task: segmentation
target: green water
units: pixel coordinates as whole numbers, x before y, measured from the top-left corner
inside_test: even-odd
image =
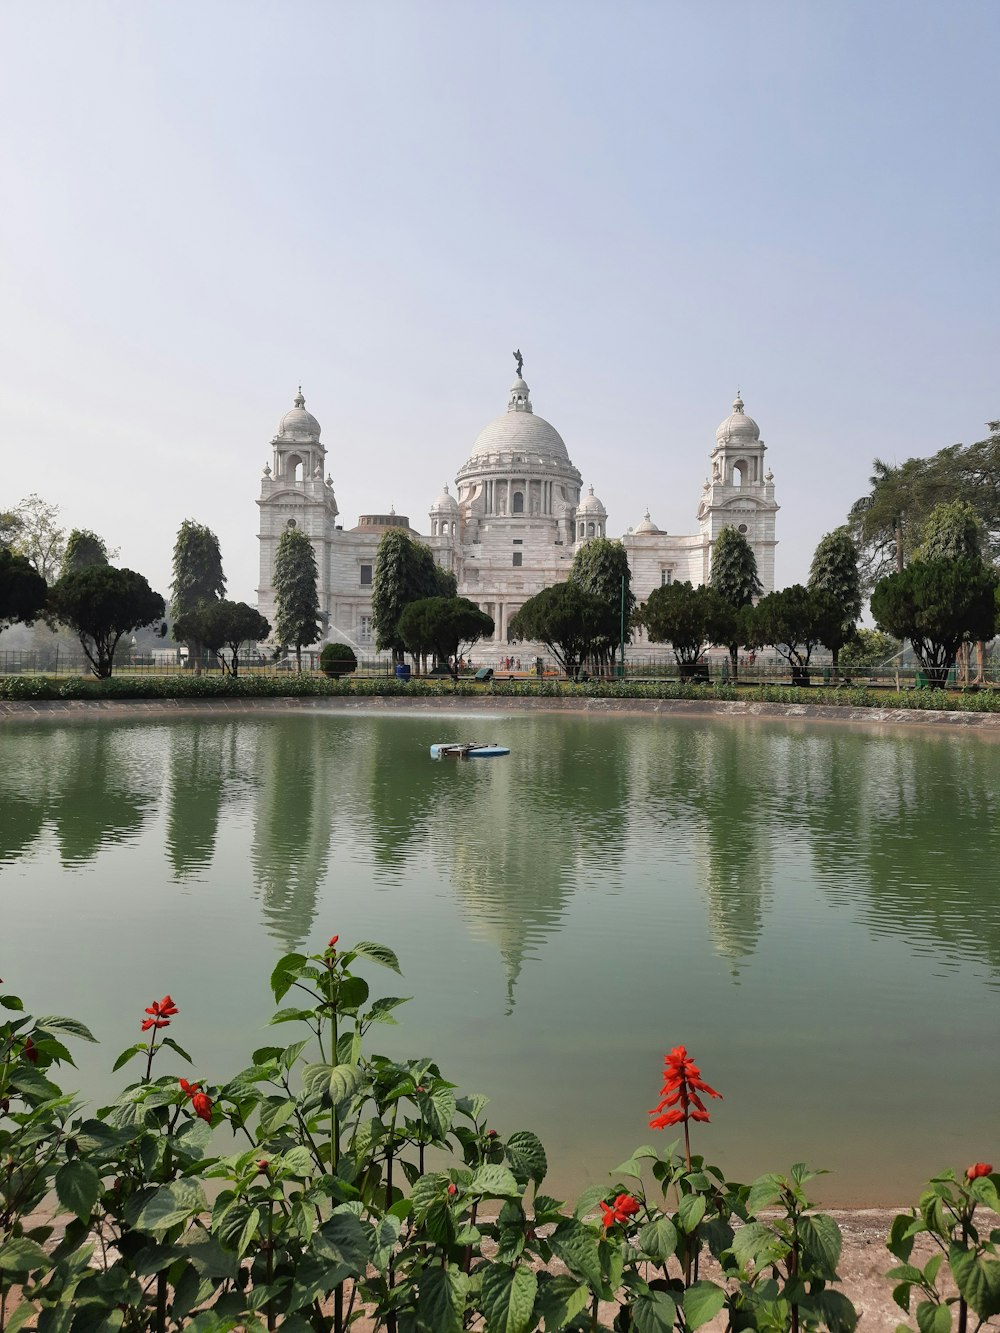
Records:
[[[431,1054],[462,1090],[487,1092],[500,1130],[535,1128],[549,1149],[552,1193],[572,1194],[657,1135],[646,1128],[666,1049],[685,1042],[723,1097],[695,1144],[741,1179],[803,1159],[832,1170],[819,1189],[826,1203],[902,1203],[933,1169],[1000,1157],[1000,750],[984,735],[670,718],[333,714],[5,726],[0,732],[0,975],[35,1011],[78,1013],[103,1040],[81,1060],[79,1084],[93,1098],[111,1091],[111,1057],[135,1037],[145,1004],[169,991],[181,1007],[174,1035],[195,1054],[199,1074],[220,1082],[262,1041],[270,1006],[267,975],[280,951],[322,947],[329,935],[382,940],[399,952],[406,979],[368,974],[386,993],[413,994],[398,1029],[383,1029],[378,1047],[390,1054]],[[507,759],[432,763],[433,740],[495,739],[512,747]]]

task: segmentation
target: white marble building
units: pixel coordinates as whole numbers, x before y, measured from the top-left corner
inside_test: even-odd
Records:
[[[363,515],[356,526],[344,531],[329,474],[319,421],[306,410],[301,388],[272,441],[273,459],[264,469],[259,500],[260,578],[257,602],[262,613],[274,622],[272,575],[276,546],[284,527],[299,525],[312,539],[318,563],[320,607],[328,626],[325,638],[350,643],[360,653],[373,653],[370,589],[378,542],[388,527],[402,527],[431,546],[440,565],[455,572],[459,591],[491,615],[497,625],[493,648],[506,646],[509,621],[529,596],[567,577],[576,550],[591,537],[608,535],[608,515],[592,486],[582,495],[582,479],[555,427],[534,413],[527,384],[519,374],[510,388],[507,409],[480,432],[456,477],[456,495],[446,485],[429,510],[429,535],[421,536],[396,512]],[[731,523],[744,532],[753,547],[765,593],[774,590],[775,503],[773,477],[764,462],[765,444],[738,396],[731,414],[719,425],[696,515],[698,530],[692,535],[674,535],[659,528],[649,514],[620,538],[628,554],[634,593],[640,602],[657,586],[677,579],[703,584],[710,574],[712,544],[721,528]]]

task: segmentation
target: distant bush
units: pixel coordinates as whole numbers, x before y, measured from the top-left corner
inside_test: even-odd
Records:
[[[323,646],[320,657],[320,667],[326,676],[336,678],[354,672],[357,667],[357,659],[353,650],[349,645],[338,642],[330,642]]]

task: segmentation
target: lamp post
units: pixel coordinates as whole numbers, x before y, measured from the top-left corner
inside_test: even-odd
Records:
[[[621,578],[620,615],[620,654],[618,675],[623,678],[624,674],[625,623],[625,591],[626,581],[624,573]]]

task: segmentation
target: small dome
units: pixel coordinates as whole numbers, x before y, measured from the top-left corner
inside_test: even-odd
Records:
[[[637,534],[652,534],[661,532],[661,530],[651,519],[649,510],[647,509],[644,514],[643,520],[635,527],[634,532]]]
[[[305,400],[300,386],[292,409],[285,413],[279,423],[277,437],[318,440],[322,429],[315,417],[305,409]]]
[[[721,444],[736,442],[756,443],[760,436],[760,430],[756,422],[744,413],[744,404],[738,393],[734,401],[732,414],[721,423],[716,432],[716,441]]]
[[[447,511],[449,512],[458,511],[459,507],[456,498],[450,494],[447,483],[440,494],[431,506],[431,512]]]
[[[592,485],[588,489],[588,493],[582,500],[577,508],[577,512],[578,516],[589,515],[593,515],[607,518],[607,512],[601,501],[594,494],[594,489]]]

